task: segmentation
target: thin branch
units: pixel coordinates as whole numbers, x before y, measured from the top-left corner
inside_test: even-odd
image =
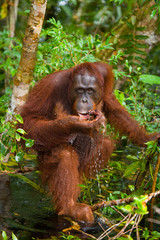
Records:
[[[3,170],[5,171],[0,171],[0,175],[1,173],[6,174],[19,174],[28,173],[33,171],[37,171],[39,169],[36,167],[22,167],[22,168],[14,170],[15,171],[11,171]]]
[[[120,221],[119,223],[115,224],[108,229],[97,238],[97,240],[99,240],[103,239],[106,235],[110,234],[113,230],[126,220],[129,218],[130,218],[131,214],[128,214],[125,218]]]
[[[128,232],[129,236],[130,236],[134,229],[136,229],[136,232],[137,240],[140,240],[140,238],[138,226],[140,221],[141,221],[142,215],[136,213],[133,215],[130,213],[122,219],[119,223],[115,224],[102,233],[97,239],[98,240],[100,240],[106,237],[107,235],[108,239],[113,240],[118,238],[123,235],[123,236],[127,234]],[[96,209],[108,206],[118,205],[134,201],[134,197],[129,197],[131,198],[117,199],[119,200],[109,201],[103,201],[93,206],[92,207],[93,212]],[[147,195],[147,199],[143,202],[146,203],[152,199],[154,197],[155,197],[160,194],[160,190],[158,191]],[[118,232],[115,236],[111,237],[108,235],[114,231],[116,231],[118,230]],[[125,222],[125,224],[123,228],[121,230],[117,229],[117,227],[118,227]],[[125,231],[128,227],[133,221],[135,221],[134,222],[131,228],[126,231]]]
[[[111,206],[112,209],[118,213],[123,217],[125,217],[120,211],[113,206]]]
[[[94,211],[94,215],[95,214],[101,218],[102,219],[102,223],[103,222],[111,228],[112,227],[112,223],[110,222],[109,221],[106,217],[103,216],[100,212]],[[114,230],[115,232],[119,233],[120,230],[119,229],[115,227]],[[127,238],[127,235],[125,234],[122,235]],[[109,237],[108,234],[109,233],[106,233],[108,237]],[[101,226],[99,222],[98,224]],[[111,238],[107,239],[109,240]],[[125,216],[124,217],[125,219]]]
[[[117,235],[112,238],[113,240],[116,239],[122,235],[123,235],[125,230],[128,226],[137,216],[137,214],[134,214],[133,217],[130,213],[129,215],[129,219],[127,220],[125,225]]]
[[[127,197],[129,198],[120,199],[109,201],[104,201],[104,200],[96,204],[95,204],[91,207],[92,211],[94,211],[101,208],[111,206],[119,205],[129,203],[134,201],[134,197]],[[147,195],[147,199],[145,200],[145,204],[146,203],[152,199],[152,198],[158,196],[156,195],[160,195],[160,190],[156,192],[154,192],[152,193],[148,195],[149,194],[145,194]]]

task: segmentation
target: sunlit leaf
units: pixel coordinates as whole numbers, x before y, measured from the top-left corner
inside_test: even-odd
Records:
[[[157,9],[154,9],[151,14],[151,19],[154,17],[157,12]]]
[[[16,234],[12,233],[12,239],[14,240],[18,240],[18,238],[14,235]]]
[[[130,236],[128,235],[125,237],[120,237],[116,239],[118,240],[132,240],[134,239]]]
[[[6,17],[7,17],[8,10],[8,6],[7,1],[4,1],[4,2],[1,7],[1,15],[0,13],[1,19],[2,19]]]
[[[148,75],[144,74],[140,76],[139,80],[145,83],[152,84],[150,85],[155,84],[160,84],[160,77],[155,75]]]
[[[23,117],[22,119],[21,115],[16,114],[15,117],[19,123],[23,124]]]
[[[84,188],[86,188],[86,186],[82,184],[80,184],[77,186]]]
[[[143,196],[139,197],[134,197],[134,202],[136,203],[137,207],[137,209],[135,211],[136,213],[141,214],[143,215],[148,214],[146,202],[145,204],[146,199],[147,201],[148,196]]]
[[[21,140],[21,137],[17,132],[15,137],[18,142]]]
[[[16,131],[22,134],[26,134],[26,133],[23,129],[19,128],[16,130]]]
[[[130,191],[134,191],[135,190],[135,186],[133,185],[128,185],[128,186],[130,190]]]
[[[17,147],[17,145],[13,145],[15,146],[12,146],[11,152],[14,153],[16,151]]]
[[[120,209],[125,212],[130,213],[134,212],[133,211],[133,207],[130,205],[127,205],[123,206],[119,206],[119,210]]]
[[[8,239],[7,235],[5,231],[2,231],[2,234],[3,240],[7,240]]]

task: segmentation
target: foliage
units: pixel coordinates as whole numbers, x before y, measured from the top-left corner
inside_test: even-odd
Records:
[[[34,143],[34,141],[30,139],[27,139],[23,136],[26,134],[24,130],[20,128],[16,128],[16,126],[18,123],[22,124],[23,122],[23,120],[21,116],[19,115],[15,115],[15,120],[10,122],[8,121],[6,122],[4,118],[1,118],[0,135],[1,133],[0,144],[0,170],[4,170],[5,168],[5,166],[3,162],[4,158],[10,153],[14,155],[15,159],[16,162],[20,165],[23,161],[24,157],[24,153],[20,146],[19,145],[20,140],[24,140],[25,142],[25,147],[28,148],[32,147]]]
[[[5,231],[2,231],[2,240],[8,240],[8,239],[7,235]],[[18,238],[14,235],[16,234],[12,233],[12,240],[18,240]]]
[[[4,29],[3,31],[0,31],[0,54],[1,58],[0,59],[0,86],[2,86],[2,80],[3,82],[5,78],[10,78],[6,80],[8,81],[11,80],[16,73],[18,66],[18,65],[20,58],[20,50],[22,45],[20,41],[16,38],[11,38],[9,37],[9,33],[8,31]]]
[[[151,18],[154,18],[157,13],[159,18],[160,14],[160,1],[158,0],[156,0],[155,3],[156,4],[152,6]],[[160,21],[158,24],[158,30],[160,30]]]
[[[3,119],[6,114],[6,112],[10,103],[11,94],[12,94],[11,88],[7,87],[5,90],[5,94],[1,96],[0,97],[0,120],[2,117]]]
[[[142,74],[139,79],[139,81],[141,81],[145,83],[147,83],[151,85],[153,84],[157,84],[157,86],[160,82],[160,77],[153,75]]]
[[[145,228],[143,231],[142,236],[145,240],[149,240],[147,239],[152,240],[158,240],[160,237],[160,233],[156,231],[154,231],[150,233],[148,229],[149,228]]]
[[[132,66],[135,65],[141,66],[142,63],[146,63],[145,62],[144,56],[146,56],[146,53],[145,48],[149,47],[141,40],[144,40],[148,38],[148,36],[142,35],[141,36],[138,32],[136,35],[136,32],[142,31],[145,29],[142,27],[137,27],[135,24],[135,20],[133,16],[132,21],[133,22],[127,22],[127,24],[129,28],[130,29],[129,34],[124,34],[120,36],[120,39],[122,39],[123,44],[120,45],[121,48],[124,49],[125,56]]]
[[[147,207],[145,203],[144,205],[144,201],[147,200],[147,196],[141,196],[139,197],[134,197],[134,201],[131,204],[123,206],[118,206],[118,210],[119,209],[123,211],[129,213],[133,213],[131,214],[136,213],[141,214],[142,216],[146,214],[148,214]]]
[[[120,36],[121,44],[108,61],[114,68],[116,82],[120,79],[127,79],[119,90],[115,90],[115,96],[140,123],[150,132],[160,131],[159,120],[160,120],[159,99],[159,84],[160,78],[155,75],[160,74],[157,66],[159,62],[159,46],[155,46],[155,50],[146,60],[146,45],[143,41],[149,37],[138,33],[145,28],[139,28],[136,21],[135,15],[132,15],[135,6],[140,7],[147,2],[143,0],[133,1],[115,0],[110,2],[101,0],[97,1],[82,1],[74,0],[72,1],[57,1],[56,6],[54,1],[48,1],[48,6],[54,6],[57,18],[62,18],[63,25],[58,21],[53,18],[46,23],[42,32],[37,54],[37,61],[34,74],[34,82],[40,80],[45,75],[55,71],[69,68],[82,62],[91,61],[98,61],[99,52],[117,49],[117,39],[113,40],[114,45],[110,43],[110,38],[105,37],[112,34],[111,28],[125,15],[125,22],[128,26],[129,32]],[[117,133],[115,137],[119,144],[113,155],[109,165],[94,179],[90,180],[85,179],[84,185],[80,185],[82,190],[81,201],[91,204],[96,201],[103,199],[112,200],[119,198],[123,198],[131,195],[138,196],[151,191],[155,164],[157,159],[157,154],[160,150],[155,142],[148,142],[146,150],[136,147],[126,140],[125,136],[120,137]],[[2,56],[0,60],[0,87],[5,93],[0,98],[0,117],[1,123],[0,132],[1,136],[0,143],[0,161],[1,159],[0,171],[6,170],[11,171],[7,164],[3,162],[8,153],[11,152],[11,159],[15,161],[19,166],[23,165],[24,153],[19,145],[20,139],[24,140],[26,147],[31,147],[34,141],[25,139],[25,132],[20,128],[16,129],[15,124],[24,122],[18,114],[13,122],[6,122],[5,117],[10,101],[11,93],[12,78],[16,73],[20,56],[21,41],[17,38],[11,39],[8,36],[8,32],[5,30],[0,32],[0,55]],[[138,207],[139,214],[146,214],[147,210],[143,204],[143,199],[135,198],[134,204],[128,205],[120,210],[128,210],[132,213],[134,206]],[[119,221],[120,217],[114,209],[108,207],[103,209],[103,215],[108,216],[115,221]],[[159,239],[159,232],[149,232],[148,227],[141,231],[141,236],[145,239]],[[151,18],[159,13],[159,1],[155,1],[155,4],[151,10]],[[28,184],[38,190],[39,186],[35,184],[26,177],[20,177]],[[67,236],[63,234],[61,239],[76,239],[71,235]],[[160,175],[158,175],[156,189],[160,189]],[[107,132],[113,132],[113,129],[107,124]],[[95,34],[84,34],[84,32],[91,32],[95,29]],[[121,62],[124,68],[119,72],[119,66]],[[135,182],[139,179],[139,187],[137,190]],[[6,10],[3,5],[3,16],[6,16]],[[3,231],[3,239],[7,239],[6,235]],[[4,85],[8,86],[4,91]],[[13,235],[12,239],[17,239]],[[129,14],[130,18],[126,18]],[[101,35],[97,34],[99,31]]]
[[[80,238],[72,235],[67,235],[63,233],[62,234],[60,238],[62,240],[72,240],[72,239],[76,240],[80,240]]]
[[[111,49],[111,46],[108,40],[102,41],[101,37],[97,33],[95,36],[89,35],[84,36],[78,31],[73,34],[69,34],[63,27],[59,21],[56,22],[53,18],[48,21],[50,23],[50,27],[42,31],[41,38],[38,49],[37,56],[37,61],[35,71],[35,78],[38,79],[47,74],[51,73],[56,70],[60,70],[69,68],[80,63],[90,61],[88,62],[93,62],[97,60],[95,56],[97,51],[107,49]]]
[[[135,1],[131,0],[95,0],[83,1],[77,0],[67,1],[69,0],[64,1],[60,0],[56,2],[56,5],[52,0],[48,0],[48,13],[49,17],[53,17],[57,20],[61,19],[62,24],[67,27],[70,31],[74,31],[75,27],[86,33],[95,32],[99,32],[103,35],[112,34],[112,28],[118,24],[121,20],[125,19],[126,20],[129,15],[129,17],[134,13],[136,9],[140,8],[149,2],[149,0],[139,0]],[[158,3],[157,2],[153,9],[154,13],[157,14]]]

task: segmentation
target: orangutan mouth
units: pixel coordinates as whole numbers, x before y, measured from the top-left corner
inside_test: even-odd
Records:
[[[94,110],[91,110],[85,113],[78,113],[78,114],[82,119],[89,120],[93,120],[97,118],[99,116],[98,111]]]

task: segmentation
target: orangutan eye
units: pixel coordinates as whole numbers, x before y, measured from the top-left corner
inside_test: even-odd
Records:
[[[76,92],[79,94],[83,94],[84,93],[84,89],[83,88],[80,88],[76,89]]]
[[[93,94],[94,93],[94,89],[90,88],[88,89],[87,90],[88,95],[89,94]]]

